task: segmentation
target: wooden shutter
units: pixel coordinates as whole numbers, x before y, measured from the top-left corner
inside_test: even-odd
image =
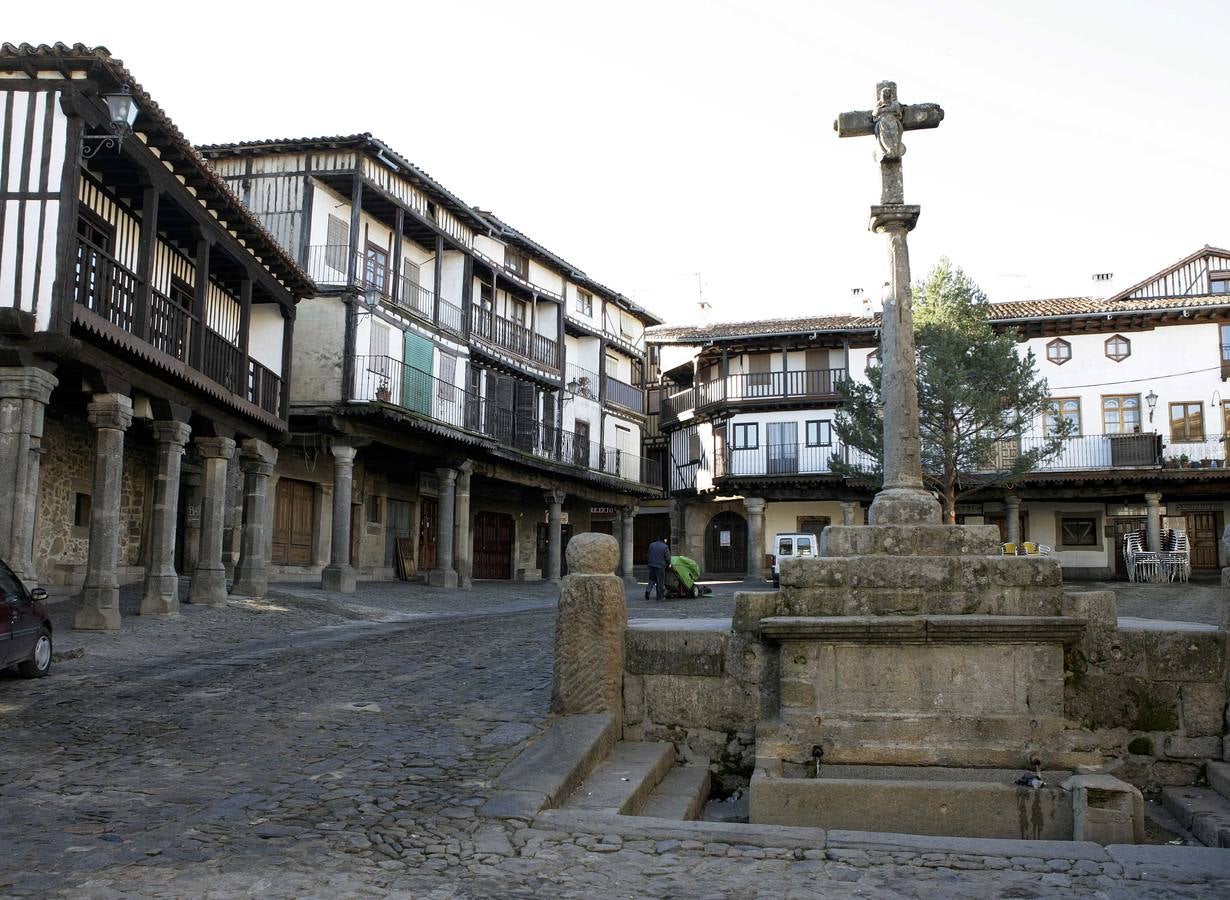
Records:
[[[556,419],[556,394],[552,392],[544,392],[542,396],[542,431],[543,449],[554,454],[557,446]]]
[[[471,364],[467,374],[466,420],[464,425],[471,430],[478,431],[484,428],[482,413],[483,406],[481,394],[483,370]]]
[[[537,405],[538,393],[533,384],[519,380],[514,382],[515,386],[515,431],[514,438],[515,446],[523,450],[534,450],[537,425]]]
[[[494,402],[488,406],[488,414],[494,418],[494,425],[492,433],[501,440],[512,443],[513,437],[513,413],[515,401],[515,389],[516,381],[512,376],[489,373],[489,383],[493,376],[495,380],[495,389]]]
[[[407,331],[404,337],[403,406],[427,414],[432,411],[432,396],[431,377],[434,347],[431,341],[413,332]]]
[[[348,222],[336,216],[329,215],[328,219],[325,262],[329,268],[342,272],[347,272],[347,258],[349,247],[350,230]]]

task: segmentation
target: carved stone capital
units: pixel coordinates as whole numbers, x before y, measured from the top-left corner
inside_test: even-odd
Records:
[[[335,467],[348,467],[353,466],[354,460],[357,453],[357,448],[346,444],[334,443],[331,448],[334,459]]]
[[[0,367],[0,398],[35,400],[44,404],[48,402],[52,391],[58,384],[58,379],[48,371],[35,367]]]
[[[156,443],[160,445],[173,445],[180,448],[184,447],[190,439],[191,429],[188,424],[176,421],[154,421],[151,427]]]
[[[744,499],[745,507],[749,515],[759,516],[763,514],[767,502],[762,498],[751,497]]]
[[[198,454],[204,459],[231,459],[235,450],[236,444],[233,438],[208,436],[197,436],[194,441]]]
[[[271,475],[278,457],[278,451],[268,443],[257,439],[250,439],[243,440],[240,446],[239,453],[240,469],[246,473]]]
[[[903,204],[872,205],[870,216],[869,227],[872,232],[879,233],[897,231],[907,232],[914,229],[920,214],[920,206]]]
[[[99,429],[112,429],[122,431],[126,431],[131,424],[133,417],[133,408],[131,398],[118,394],[95,394],[93,401],[87,406],[89,423]]]
[[[561,506],[564,502],[566,498],[566,493],[561,490],[551,490],[544,493],[545,500],[548,506]]]
[[[454,483],[457,477],[458,473],[455,468],[445,467],[438,467],[436,472],[442,491],[446,485],[450,485]]]

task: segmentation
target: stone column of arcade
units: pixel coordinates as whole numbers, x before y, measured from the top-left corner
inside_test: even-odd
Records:
[[[228,462],[234,454],[236,443],[231,437],[198,436],[193,441],[203,462],[200,547],[197,565],[192,574],[189,591],[189,603],[222,607],[227,602],[226,572],[223,560],[223,549]]]
[[[15,486],[8,498],[0,499],[0,553],[29,588],[38,582],[33,560],[34,525],[42,450],[41,446],[45,408],[58,381],[50,372],[34,367],[0,367],[0,484]]]
[[[1147,532],[1148,550],[1158,553],[1161,549],[1161,505],[1162,495],[1158,492],[1147,492],[1145,496],[1147,508]]]
[[[118,630],[120,626],[119,594],[117,574],[124,445],[124,434],[132,421],[132,403],[129,397],[116,393],[94,394],[93,402],[88,405],[88,422],[95,427],[95,466],[89,535],[89,546],[82,604],[75,618],[74,628],[81,630]]]
[[[626,585],[633,586],[637,583],[634,573],[634,522],[638,510],[636,506],[622,508],[619,573]]]
[[[140,615],[176,615],[179,610],[179,577],[174,565],[178,525],[178,510],[182,457],[191,432],[190,426],[183,421],[154,421],[152,428],[156,444],[157,466],[154,489],[154,499],[149,531],[151,539],[150,558],[146,574],[140,608]]]
[[[763,583],[764,535],[764,518],[765,500],[761,498],[745,498],[748,528],[747,533],[747,566],[745,583],[758,584]]]
[[[472,463],[468,461],[459,465],[455,489],[454,558],[459,588],[468,590],[472,588],[472,547],[470,503],[472,472]]]
[[[430,572],[428,578],[430,584],[443,587],[454,588],[458,586],[458,577],[454,565],[453,553],[457,468],[441,467],[436,469],[438,479],[439,521],[437,545],[437,567]]]
[[[562,507],[565,497],[564,491],[547,491],[545,497],[548,507],[548,531],[547,570],[544,576],[547,581],[554,584],[559,583],[561,576],[562,552]]]
[[[332,517],[330,555],[330,563],[322,571],[321,587],[325,590],[352,594],[356,588],[356,574],[350,563],[350,533],[354,459],[357,451],[355,447],[334,442],[331,449],[334,457],[334,477],[332,499]]]
[[[1005,496],[1006,530],[1006,542],[1017,545],[1019,553],[1019,545],[1021,540],[1020,521],[1020,496],[1010,493]]]
[[[244,477],[243,489],[244,495],[240,554],[232,594],[249,598],[263,598],[267,592],[269,568],[268,497],[270,479],[277,461],[277,450],[265,442],[255,439],[246,439],[240,448],[240,467]]]

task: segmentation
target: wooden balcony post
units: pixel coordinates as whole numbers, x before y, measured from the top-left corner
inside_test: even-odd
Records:
[[[389,296],[394,306],[399,305],[402,294],[402,254],[404,218],[404,209],[398,205],[395,212],[394,241],[391,280]],[[407,308],[412,306],[417,298],[412,298],[405,304]]]
[[[463,332],[466,339],[470,337],[473,325],[473,315],[471,307],[473,300],[473,257],[467,252],[464,257],[463,268],[463,278],[461,302],[463,313]]]
[[[284,319],[282,349],[282,359],[280,376],[281,380],[279,392],[279,417],[284,420],[288,419],[289,409],[289,389],[292,359],[293,341],[294,313],[293,307],[288,309],[284,307],[282,312]]]
[[[201,235],[197,241],[195,260],[195,278],[193,304],[193,315],[196,319],[190,343],[189,364],[198,370],[202,369],[203,361],[207,291],[208,291],[211,242],[208,237]]]
[[[246,399],[252,399],[249,389],[250,331],[253,281],[249,273],[245,272],[241,278],[240,287],[239,358],[238,386],[232,386],[233,391]]]
[[[440,305],[442,285],[442,273],[444,245],[442,236],[437,233],[435,245],[435,259],[433,269],[433,322],[438,326],[440,322]]]
[[[157,240],[159,193],[153,186],[147,185],[143,191],[140,240],[138,252],[137,275],[139,280],[134,307],[133,333],[148,342],[150,336],[150,313],[152,302],[152,273],[154,253]]]

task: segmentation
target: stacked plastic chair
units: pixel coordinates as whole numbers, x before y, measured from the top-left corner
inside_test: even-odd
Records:
[[[1172,530],[1167,532],[1163,542],[1163,550],[1158,553],[1162,577],[1171,582],[1176,581],[1187,582],[1190,577],[1190,546],[1185,531]]]

